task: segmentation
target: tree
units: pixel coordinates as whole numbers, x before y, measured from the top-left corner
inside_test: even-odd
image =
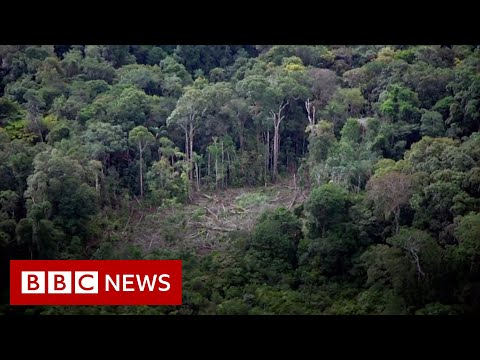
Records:
[[[395,233],[398,233],[400,229],[400,215],[401,207],[407,204],[412,194],[412,188],[413,184],[410,176],[396,171],[392,171],[381,176],[371,178],[367,184],[367,188],[368,198],[373,201],[377,212],[385,216],[394,215]]]
[[[29,90],[25,93],[24,97],[26,101],[26,106],[28,115],[28,119],[32,127],[36,130],[39,137],[42,142],[44,142],[44,137],[43,135],[44,129],[40,122],[41,112],[42,108],[46,105],[43,99],[38,93],[33,90]]]
[[[334,225],[344,222],[348,216],[347,210],[348,202],[348,193],[340,186],[328,183],[314,189],[313,189],[309,197],[304,204],[304,208],[307,215],[307,222],[309,230],[309,234],[310,238],[325,237],[327,231]]]
[[[314,101],[312,102],[312,106],[319,110],[323,109],[328,103],[334,94],[337,89],[338,83],[338,78],[334,71],[327,69],[312,68],[308,70],[308,77],[307,77],[311,92],[314,96]]]
[[[237,84],[237,90],[242,94],[248,98],[251,104],[251,109],[253,117],[269,118],[272,122],[274,132],[273,141],[273,149],[272,180],[276,181],[278,174],[278,161],[280,150],[280,126],[285,118],[285,113],[288,106],[292,106],[296,100],[307,98],[308,91],[301,80],[304,73],[304,68],[299,58],[289,58],[284,60],[284,66],[274,70],[272,74],[266,78],[259,75],[250,75]]]
[[[155,139],[153,135],[148,130],[148,129],[143,126],[137,126],[129,132],[129,141],[137,147],[139,154],[140,159],[139,162],[139,168],[140,190],[140,194],[142,198],[144,193],[143,184],[143,153],[146,148],[149,144],[153,143]]]
[[[161,204],[170,199],[173,199],[182,204],[186,199],[188,194],[188,179],[184,161],[179,161],[172,164],[169,161],[166,156],[162,156],[160,160],[154,163],[148,172],[146,176],[148,188],[151,193],[153,198]]]
[[[149,95],[162,95],[162,89],[163,75],[159,66],[152,66],[133,64],[131,65],[127,65],[120,68],[117,73],[119,77],[119,84],[133,85],[142,90]]]
[[[420,112],[418,106],[419,105],[418,96],[414,91],[398,84],[392,84],[379,97],[379,112],[394,121],[405,121],[409,123],[415,123],[420,117]]]
[[[404,255],[402,249],[384,244],[377,244],[370,247],[361,255],[360,260],[364,267],[367,275],[366,286],[384,291],[389,288],[393,288],[396,295],[403,297],[411,285],[411,278],[415,279],[415,269],[411,262]]]
[[[267,211],[260,216],[253,232],[251,239],[248,244],[247,258],[251,265],[256,271],[261,271],[262,267],[267,278],[271,281],[287,269],[295,269],[297,265],[297,249],[299,240],[301,236],[301,229],[299,221],[293,214],[284,208],[279,208],[273,211]]]
[[[466,264],[472,274],[480,270],[478,258],[480,257],[480,213],[472,213],[456,219],[455,237],[458,239],[459,244],[455,247],[455,251],[460,261]]]
[[[438,111],[433,111],[425,110],[422,115],[421,120],[421,128],[420,126],[421,134],[424,135],[434,137],[443,135],[445,131],[444,121],[442,116]]]
[[[83,240],[88,232],[88,226],[92,216],[98,211],[96,189],[88,184],[88,177],[89,169],[85,167],[78,161],[62,154],[58,149],[48,148],[36,155],[34,162],[34,172],[27,178],[28,187],[24,194],[27,208],[27,217],[17,225],[17,233],[27,234],[20,236],[22,243],[29,244],[31,256],[36,254],[44,258],[51,258],[65,251],[71,246],[72,241],[77,237]]]
[[[434,271],[438,269],[438,265],[441,259],[441,250],[435,240],[427,233],[418,229],[408,228],[402,228],[397,234],[387,240],[388,243],[405,251],[412,261],[415,266],[417,273],[419,279],[424,278],[428,275],[432,276]]]
[[[353,144],[357,144],[360,143],[361,139],[361,124],[355,119],[351,118],[347,120],[341,131],[341,140],[347,142],[349,142]]]
[[[179,126],[183,130],[185,137],[185,161],[188,163],[189,167],[188,173],[190,182],[192,180],[193,156],[194,136],[202,118],[205,114],[208,108],[208,100],[203,91],[197,88],[191,87],[186,90],[186,91],[178,101],[174,111],[170,115],[167,120],[167,124],[170,125],[174,124]]]
[[[333,277],[345,277],[351,269],[353,256],[358,250],[358,235],[355,229],[351,224],[345,223],[331,223],[331,228],[327,231],[325,236],[312,239],[311,238],[303,240],[304,253],[299,254],[301,261],[303,271],[318,272],[324,276]],[[310,237],[314,233],[309,233]]]
[[[151,259],[182,258],[185,266],[183,307],[104,307],[72,310],[56,307],[24,310],[28,313],[63,313],[244,314],[433,314],[476,313],[480,312],[480,49],[478,45],[318,45],[196,46],[166,45],[0,45],[0,313],[11,312],[8,302],[8,259]],[[279,181],[282,174],[293,177],[270,187],[267,182]],[[133,193],[143,202],[140,207],[130,199]],[[234,222],[242,228],[232,231]]]
[[[232,116],[235,120],[234,127],[238,135],[240,151],[243,153],[245,149],[245,127],[246,123],[249,118],[249,112],[248,105],[245,99],[239,97],[231,98],[231,101],[227,104],[228,108],[226,110],[232,111]]]
[[[278,161],[280,150],[280,124],[285,119],[285,115],[283,113],[286,107],[291,104],[295,100],[306,96],[307,90],[295,77],[290,75],[288,72],[274,75],[269,79],[273,97],[273,103],[278,104],[278,107],[270,110],[271,119],[272,119],[274,127],[273,150],[273,157],[272,180],[276,181],[278,174]],[[303,71],[300,66],[297,71]]]
[[[87,128],[82,137],[91,157],[102,161],[103,164],[108,167],[109,165],[110,156],[115,153],[125,151],[127,148],[127,140],[121,126],[103,122],[94,122],[92,121],[87,124]]]

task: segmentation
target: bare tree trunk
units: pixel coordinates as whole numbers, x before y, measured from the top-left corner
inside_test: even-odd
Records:
[[[280,122],[275,121],[274,131],[273,148],[273,163],[272,176],[272,180],[275,182],[277,180],[278,170],[278,166],[279,146],[279,128]]]
[[[230,176],[228,176],[226,180],[227,180],[226,183],[228,187],[228,182],[229,178],[231,178],[231,163],[230,152],[227,151],[227,161],[228,165],[227,169],[230,170],[226,173],[230,175]]]
[[[196,160],[194,163],[195,167],[196,183],[196,190],[199,191],[200,187],[199,170],[198,162]]]
[[[193,124],[190,124],[190,129],[189,138],[190,142],[189,157],[189,179],[192,180],[193,159],[193,144],[194,128]]]
[[[223,139],[221,142],[222,159],[222,188],[225,188],[225,174],[224,169],[225,171],[224,164],[224,148]]]
[[[141,144],[139,144],[140,160],[139,166],[140,170],[140,193],[142,199],[143,197],[143,158],[142,153],[143,155],[143,150],[141,146]]]
[[[268,171],[269,171],[270,153],[270,146],[269,131],[267,131],[266,147],[266,151],[265,160],[266,161],[265,166],[265,180],[266,182]]]
[[[272,118],[274,125],[274,141],[273,158],[273,162],[272,181],[276,181],[278,174],[278,160],[280,148],[280,126],[281,122],[286,116],[282,116],[282,112],[289,102],[283,103],[280,105],[277,113],[271,111]]]
[[[310,128],[313,135],[315,135],[315,130],[316,132],[315,126],[316,120],[315,116],[316,112],[315,106],[312,105],[309,99],[307,99],[307,100],[305,103],[305,107],[307,111],[307,114]]]
[[[422,269],[420,265],[419,257],[417,253],[415,251],[411,250],[410,251],[414,259],[414,261],[416,265],[419,277],[421,277],[419,276],[425,277],[425,274]]]
[[[216,185],[215,187],[217,190],[218,186],[218,157],[216,153],[215,155],[215,185]]]
[[[96,171],[95,176],[95,187],[97,192],[101,191],[100,190],[99,181],[99,175]]]
[[[185,137],[185,162],[188,163],[189,161],[189,143],[188,132],[188,128],[186,127],[181,126],[184,131]]]

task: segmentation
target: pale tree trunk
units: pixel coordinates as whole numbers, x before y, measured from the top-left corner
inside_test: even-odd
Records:
[[[418,278],[427,276],[423,270],[422,270],[418,253],[420,249],[420,247],[415,238],[409,237],[408,241],[406,246],[402,247],[410,253],[416,266],[418,274]]]
[[[228,180],[231,180],[232,175],[231,174],[231,163],[230,152],[227,152],[227,162],[228,166],[227,169],[229,170],[228,174],[231,175],[227,177],[227,179],[226,183],[228,186]]]
[[[140,161],[139,165],[140,175],[140,195],[142,199],[143,197],[143,154],[142,156],[144,148],[143,149],[140,142],[139,144]]]
[[[218,186],[218,161],[216,156],[215,158],[215,187],[217,190]]]
[[[275,121],[274,128],[273,150],[273,161],[272,178],[273,182],[275,182],[277,178],[278,172],[278,163],[279,143],[279,127],[280,123],[279,121]]]
[[[278,160],[280,148],[280,125],[285,116],[282,116],[282,112],[289,102],[283,103],[280,105],[277,113],[271,111],[272,118],[274,125],[274,133],[273,156],[273,162],[272,179],[274,182],[277,180],[278,172]]]
[[[198,162],[196,161],[194,162],[195,168],[196,184],[196,190],[199,191],[200,187],[199,170]]]
[[[99,179],[99,175],[97,171],[95,174],[95,187],[97,192],[101,191],[100,190]]]
[[[184,126],[180,124],[180,126],[184,132],[185,136],[185,163],[188,164],[189,164],[189,136],[188,125],[186,126]],[[190,172],[188,173],[189,177],[189,180],[191,180],[190,176]]]
[[[192,177],[193,161],[193,145],[194,127],[192,123],[190,125],[189,137],[190,145],[189,153],[190,151],[189,158],[189,179],[192,180],[193,176]]]
[[[211,175],[210,167],[211,159],[211,155],[209,151],[208,153],[208,158],[207,173],[208,177],[212,176]]]
[[[417,253],[415,251],[411,250],[410,251],[410,252],[414,260],[414,262],[416,265],[416,266],[418,273],[418,277],[425,277],[425,274],[422,269],[420,263],[419,257]]]
[[[185,160],[188,164],[189,158],[189,146],[188,133],[187,129],[184,129],[185,137]]]
[[[225,188],[225,178],[224,157],[224,145],[222,140],[221,144],[222,154],[222,188]]]
[[[270,144],[269,135],[269,131],[267,131],[266,136],[266,145],[265,164],[265,187],[266,185],[267,179],[267,175],[269,171],[270,153]]]
[[[215,183],[216,187],[215,187],[217,190],[218,186],[218,154],[215,154]]]
[[[315,115],[316,117],[316,110],[315,106],[312,105],[309,99],[307,99],[307,100],[305,103],[305,107],[307,111],[307,113],[309,124],[310,130],[314,136],[315,134],[316,136],[316,130],[315,126],[316,120]]]

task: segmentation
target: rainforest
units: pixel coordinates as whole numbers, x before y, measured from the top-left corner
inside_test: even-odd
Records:
[[[0,45],[0,314],[39,314],[268,315],[442,315],[477,314],[480,310],[480,45],[41,45]],[[179,306],[9,306],[9,259],[107,260],[112,259],[180,259],[183,263],[183,304]]]

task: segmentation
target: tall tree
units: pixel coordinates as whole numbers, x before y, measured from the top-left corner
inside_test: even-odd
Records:
[[[142,198],[144,193],[143,182],[143,153],[148,145],[154,142],[155,138],[148,130],[148,129],[143,126],[138,126],[130,131],[129,136],[129,141],[137,147],[139,154],[140,159],[139,162],[139,168],[140,190],[140,194]]]
[[[167,119],[167,125],[173,124],[178,126],[183,130],[185,138],[185,159],[189,166],[188,175],[189,173],[189,180],[192,180],[193,156],[194,136],[202,118],[206,113],[208,106],[208,100],[203,91],[190,86],[178,101],[174,110]]]
[[[284,112],[286,107],[293,104],[295,101],[308,96],[308,90],[300,80],[304,70],[301,60],[293,57],[292,61],[284,61],[285,67],[276,73],[269,77],[271,102],[270,109],[270,113],[274,127],[273,150],[273,157],[272,180],[276,181],[278,174],[278,161],[280,150],[280,126],[286,115]]]
[[[368,196],[374,203],[377,211],[384,214],[385,216],[394,215],[395,233],[398,233],[400,229],[400,210],[403,205],[407,204],[412,194],[412,180],[409,175],[395,171],[391,171],[383,175],[371,178],[367,184]]]

